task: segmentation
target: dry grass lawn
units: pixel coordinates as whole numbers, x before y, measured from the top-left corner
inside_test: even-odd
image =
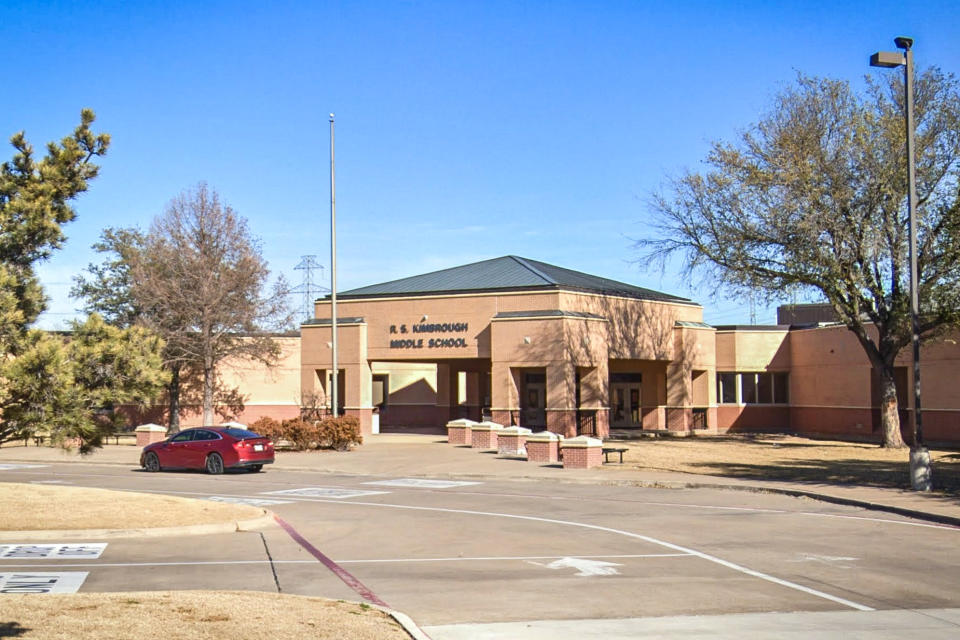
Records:
[[[884,449],[873,444],[813,440],[785,435],[728,435],[653,439],[624,443],[629,449],[624,455],[624,467],[669,471],[760,480],[778,480],[832,484],[852,484],[881,487],[909,488],[909,451]],[[960,493],[960,454],[956,451],[931,449],[935,488],[948,493]]]
[[[139,640],[261,640],[301,640],[305,638],[337,640],[409,640],[409,635],[389,616],[366,605],[299,596],[249,592],[211,592],[182,591],[172,592],[93,593],[70,595],[0,595],[0,638],[21,638],[25,640],[93,640],[135,638]]]
[[[263,515],[263,510],[250,506],[151,494],[88,488],[30,484],[0,483],[0,531],[83,529],[136,529],[148,527],[165,527],[220,523],[257,518]]]
[[[393,619],[368,605],[270,593],[178,591],[174,592],[86,593],[67,595],[0,595],[0,638],[59,640],[99,640],[107,638],[136,638],[140,640],[196,640],[229,638],[239,640],[291,640],[305,638],[348,640],[379,640],[406,639],[410,637]],[[0,483],[0,532],[60,529],[127,529],[220,523],[259,517],[264,512],[256,507],[141,493],[73,487]]]

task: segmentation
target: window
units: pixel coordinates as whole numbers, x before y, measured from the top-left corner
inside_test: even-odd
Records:
[[[758,397],[757,392],[758,388],[757,381],[757,374],[748,373],[746,374],[741,374],[741,402],[744,404],[754,404],[758,403]]]
[[[234,438],[242,440],[243,439],[258,438],[263,437],[256,433],[248,430],[231,427],[225,429],[224,432]],[[215,437],[213,439],[220,438],[214,433]]]
[[[733,373],[719,373],[717,377],[718,383],[718,391],[717,395],[721,404],[737,404],[737,374]]]
[[[170,440],[173,442],[187,442],[192,440],[195,432],[193,430],[190,430],[179,433]]]
[[[773,373],[773,402],[776,404],[787,404],[789,401],[788,386],[788,373]]]
[[[788,374],[780,372],[756,372],[728,373],[719,372],[717,376],[717,396],[721,404],[788,404]]]

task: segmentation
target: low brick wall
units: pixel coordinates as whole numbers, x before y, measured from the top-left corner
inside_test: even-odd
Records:
[[[471,427],[479,424],[467,418],[459,418],[446,423],[448,442],[455,445],[471,445]]]
[[[527,460],[531,462],[542,463],[555,463],[559,461],[559,447],[562,437],[557,434],[546,431],[527,435],[525,446],[527,453]]]
[[[151,424],[138,426],[135,430],[136,436],[136,443],[139,448],[157,442],[161,442],[167,438],[167,429],[159,425]]]
[[[525,442],[531,430],[522,427],[514,426],[506,428],[499,432],[497,448],[500,456],[526,456]]]
[[[498,429],[483,428],[479,429],[475,427],[471,429],[471,447],[482,449],[496,449],[498,446]]]
[[[598,439],[580,436],[565,441],[561,444],[563,467],[574,469],[587,469],[602,466],[602,441]]]
[[[470,427],[466,426],[447,426],[448,442],[455,445],[472,445],[471,431]]]

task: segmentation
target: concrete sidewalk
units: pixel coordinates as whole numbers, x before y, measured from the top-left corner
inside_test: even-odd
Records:
[[[484,451],[448,444],[445,436],[381,434],[365,438],[364,445],[349,452],[322,451],[302,452],[278,452],[274,468],[289,470],[356,475],[513,480],[522,481],[547,480],[563,482],[628,485],[671,488],[715,488],[748,491],[768,491],[863,507],[960,527],[960,497],[883,488],[795,482],[746,480],[716,476],[644,470],[636,466],[612,464],[589,470],[566,470],[559,466],[530,463],[522,459],[502,458],[492,451]],[[0,463],[81,463],[139,466],[140,448],[130,444],[110,444],[87,456],[50,447],[21,446],[8,444],[0,448]]]

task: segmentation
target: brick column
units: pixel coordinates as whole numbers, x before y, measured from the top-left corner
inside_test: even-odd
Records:
[[[448,443],[456,445],[471,445],[472,441],[471,435],[472,435],[471,427],[477,424],[473,421],[468,419],[460,419],[447,422],[448,438]]]
[[[547,365],[546,370],[546,410],[547,430],[569,437],[576,436],[575,369],[569,361]]]
[[[584,469],[602,466],[602,440],[585,436],[578,437],[565,440],[561,445],[563,464],[563,468]]]
[[[527,435],[525,445],[527,453],[527,460],[531,462],[546,463],[556,463],[559,459],[559,444],[562,438],[554,433],[546,431]]]

